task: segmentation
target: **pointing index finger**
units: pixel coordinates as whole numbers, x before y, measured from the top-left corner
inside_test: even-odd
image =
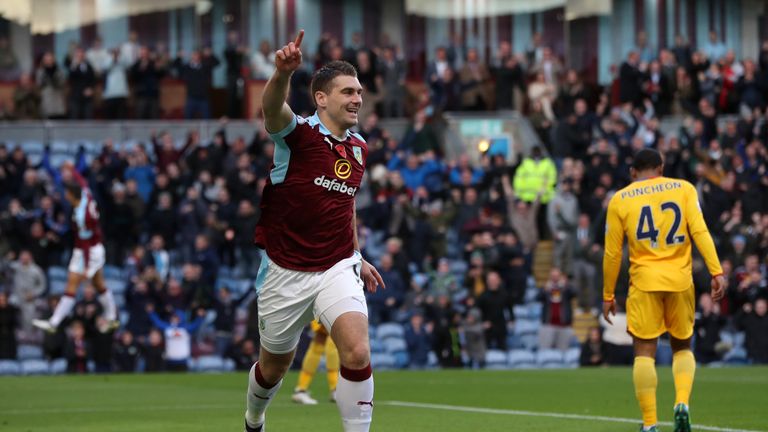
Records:
[[[294,42],[295,46],[298,48],[299,48],[302,42],[304,35],[304,29],[300,30]]]

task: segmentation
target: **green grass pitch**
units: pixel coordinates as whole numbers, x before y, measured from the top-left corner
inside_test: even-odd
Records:
[[[639,412],[634,398],[630,368],[605,369],[496,371],[392,371],[375,373],[376,393],[373,432],[546,431],[638,431]],[[93,432],[124,431],[148,432],[169,431],[242,431],[246,378],[246,373],[226,374],[190,374],[17,377],[0,378],[0,432],[21,431]],[[695,430],[734,431],[768,431],[768,367],[745,367],[724,369],[698,368],[691,410]],[[313,384],[313,395],[322,402],[317,406],[297,406],[289,400],[297,375],[293,373],[288,376],[268,415],[267,429],[271,432],[342,431],[336,406],[326,401],[327,392],[324,374],[319,374]],[[673,386],[670,368],[659,368],[659,420],[669,422],[672,416]],[[670,425],[663,425],[661,431],[672,431]]]

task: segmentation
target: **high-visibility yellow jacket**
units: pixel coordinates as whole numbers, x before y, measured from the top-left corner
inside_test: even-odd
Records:
[[[542,158],[537,161],[531,158],[525,158],[515,173],[513,188],[514,186],[515,195],[520,199],[527,202],[533,202],[541,189],[544,188],[541,199],[541,203],[547,204],[554,196],[557,179],[557,170],[552,160],[548,158]]]

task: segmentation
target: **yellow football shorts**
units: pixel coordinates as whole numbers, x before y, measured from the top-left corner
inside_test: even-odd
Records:
[[[680,339],[686,339],[692,336],[695,318],[695,291],[693,285],[687,290],[678,292],[662,291],[643,291],[631,286],[627,303],[627,323],[629,333],[638,338],[645,339],[654,339],[668,331],[673,338]]]
[[[328,335],[328,333],[324,326],[318,321],[320,320],[312,320],[310,324],[310,327],[312,331],[316,334],[321,334]]]

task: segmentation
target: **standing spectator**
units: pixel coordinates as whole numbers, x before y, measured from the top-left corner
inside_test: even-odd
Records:
[[[689,70],[691,66],[691,62],[692,54],[690,46],[682,35],[679,34],[675,36],[675,43],[672,49],[673,54],[677,64],[682,67],[686,70]]]
[[[547,209],[547,218],[554,240],[554,258],[553,262],[554,266],[562,270],[566,274],[573,275],[574,236],[578,221],[579,213],[579,209],[577,197],[573,194],[572,189],[573,182],[571,178],[566,178],[561,181],[559,189],[550,203]]]
[[[708,40],[702,47],[702,51],[709,61],[713,63],[717,62],[725,56],[727,52],[727,48],[723,42],[719,40],[718,35],[716,31],[710,31],[708,36]]]
[[[251,66],[253,78],[260,80],[266,80],[271,77],[275,70],[275,52],[271,47],[269,40],[262,40],[259,45],[259,49],[251,57]]]
[[[109,322],[101,315],[96,318],[95,323],[88,328],[88,337],[91,349],[91,358],[94,363],[94,371],[97,373],[108,373],[112,371],[113,367],[112,363],[113,355],[114,328],[110,328]]]
[[[720,305],[713,302],[710,293],[706,292],[699,297],[699,310],[696,315],[695,328],[695,357],[699,363],[707,364],[719,360],[719,356],[716,347],[720,340],[720,332],[725,325],[725,318],[720,315]]]
[[[497,272],[491,270],[486,277],[486,289],[477,299],[477,306],[481,312],[483,325],[485,332],[486,345],[490,348],[502,350],[507,350],[507,322],[509,318],[513,318],[508,308],[508,301],[505,287],[503,287],[503,281]]]
[[[543,47],[541,51],[541,58],[534,63],[530,71],[531,73],[536,74],[542,73],[544,76],[545,83],[555,86],[554,93],[557,94],[557,85],[560,80],[563,68],[559,60],[555,55],[550,47]]]
[[[633,51],[628,54],[627,59],[620,67],[619,76],[619,99],[621,103],[630,103],[636,106],[640,106],[642,101],[642,85],[643,75],[639,68],[639,54]]]
[[[461,326],[461,330],[463,334],[464,340],[463,344],[470,361],[470,368],[482,368],[485,366],[486,344],[485,331],[480,309],[472,308],[467,313],[466,317]]]
[[[745,332],[745,340],[746,348],[749,359],[755,363],[762,364],[768,363],[768,331],[768,302],[765,297],[760,297],[753,303],[745,303],[742,312],[737,316],[736,320],[738,328]]]
[[[246,49],[240,42],[238,33],[234,31],[230,31],[227,36],[227,44],[225,48],[224,55],[226,65],[227,99],[228,106],[227,115],[231,118],[241,118],[242,93],[244,86],[244,82],[242,76],[243,65],[247,54]]]
[[[45,52],[35,73],[35,80],[41,92],[41,116],[48,119],[65,117],[66,112],[64,101],[64,76],[56,63],[53,53],[49,52]]]
[[[650,64],[647,78],[645,82],[645,92],[653,104],[656,115],[660,117],[670,114],[670,105],[672,98],[672,93],[673,83],[669,82],[667,76],[663,73],[661,65],[658,61],[654,60]]]
[[[129,93],[127,75],[127,71],[132,63],[126,63],[120,59],[118,51],[114,50],[108,60],[104,62],[102,72],[105,77],[105,82],[102,97],[104,104],[104,109],[106,118],[111,119],[123,119],[127,117],[127,99]]]
[[[13,101],[14,99],[14,110],[13,115],[15,119],[24,120],[32,120],[40,118],[41,100],[40,92],[29,74],[25,72],[20,75],[18,84],[14,90]]]
[[[85,337],[85,328],[82,322],[76,320],[72,322],[69,328],[69,333],[64,350],[64,355],[67,360],[67,373],[78,373],[82,374],[88,372],[88,368],[87,364],[90,353],[90,347],[88,342]]]
[[[140,354],[140,347],[135,343],[132,332],[125,330],[120,334],[119,339],[115,344],[113,350],[113,361],[115,369],[115,372],[126,372],[131,373],[136,372],[138,361]]]
[[[487,84],[490,79],[490,74],[486,65],[481,63],[477,50],[472,48],[467,51],[467,57],[466,61],[458,73],[462,88],[462,108],[466,110],[487,110],[490,106],[490,96],[488,92]]]
[[[255,229],[259,216],[257,210],[251,201],[244,199],[239,202],[238,209],[234,224],[234,236],[236,243],[236,249],[238,257],[238,264],[241,268],[242,274],[249,278],[255,278],[257,269],[260,261],[260,252],[253,242],[251,236]]]
[[[587,340],[582,344],[579,364],[582,366],[603,366],[606,362],[606,346],[603,341],[601,331],[599,327],[593,327],[589,329]]]
[[[235,363],[235,369],[239,371],[249,371],[252,366],[258,359],[258,350],[256,349],[256,345],[252,339],[243,339],[231,352],[230,357]]]
[[[18,261],[11,264],[11,268],[13,271],[13,292],[10,301],[19,307],[21,313],[20,326],[21,330],[28,334],[32,329],[32,320],[37,318],[37,302],[41,295],[45,292],[46,286],[46,277],[43,271],[34,261],[31,253],[27,249],[20,252]]]
[[[191,359],[191,336],[200,326],[203,322],[205,315],[205,310],[201,309],[197,310],[197,317],[192,323],[186,323],[184,317],[183,311],[176,310],[167,322],[162,320],[150,308],[149,313],[153,323],[156,327],[164,332],[165,340],[165,368],[169,371],[188,371],[188,366],[187,362]]]
[[[501,41],[498,52],[496,55],[493,71],[496,84],[496,105],[498,109],[516,109],[522,106],[515,93],[523,88],[524,82],[524,73],[517,57],[512,53],[511,44],[506,41]]]
[[[405,84],[406,70],[402,59],[397,58],[394,47],[388,47],[384,49],[379,69],[381,73],[383,89],[382,112],[382,117],[402,117],[404,113],[403,108],[403,103]]]
[[[602,301],[596,284],[597,270],[597,253],[600,247],[594,243],[594,233],[591,232],[589,215],[583,212],[579,217],[576,229],[574,247],[573,276],[574,284],[578,294],[580,307],[590,310],[597,307]]]
[[[68,71],[69,96],[68,97],[68,110],[70,119],[89,119],[93,118],[93,102],[94,90],[96,83],[96,76],[93,68],[85,58],[84,50],[79,47],[75,49]]]
[[[185,119],[192,119],[198,116],[203,119],[210,118],[209,92],[210,90],[210,78],[212,74],[213,63],[204,60],[200,52],[196,50],[191,53],[189,60],[186,62],[179,56],[174,62],[174,66],[180,79],[185,82],[187,92],[184,113]]]
[[[424,323],[424,319],[420,311],[414,311],[410,318],[410,322],[405,327],[405,332],[404,337],[406,342],[410,360],[410,366],[418,368],[423,368],[428,365],[429,351],[431,344],[431,337],[432,327],[431,323]]]
[[[553,104],[557,95],[556,92],[556,88],[553,84],[546,81],[545,76],[541,71],[535,75],[535,81],[528,85],[528,97],[532,103],[537,103],[541,105],[544,114],[549,121],[554,121],[555,117],[553,109]]]
[[[550,272],[550,277],[537,297],[543,306],[542,326],[539,333],[539,349],[553,349],[566,350],[570,345],[573,334],[571,327],[573,316],[571,301],[574,296],[573,289],[566,276],[558,268],[553,268]]]
[[[121,61],[128,64],[132,64],[136,62],[141,48],[138,42],[138,33],[134,30],[129,31],[129,39],[123,43],[120,47],[120,57]]]
[[[2,36],[0,39],[0,81],[15,81],[18,77],[20,72],[18,59],[7,37]]]
[[[653,49],[648,43],[647,33],[644,31],[638,31],[636,38],[636,45],[633,50],[638,53],[640,62],[645,63],[649,63],[655,58],[655,54]]]
[[[210,239],[205,234],[199,234],[195,239],[194,247],[195,249],[195,253],[194,262],[202,269],[201,280],[204,284],[211,288],[215,287],[220,263],[219,258],[214,249],[210,244]]]
[[[133,86],[133,92],[135,100],[135,116],[139,119],[156,119],[160,117],[159,102],[159,94],[160,80],[165,71],[151,55],[150,50],[146,47],[141,47],[139,51],[138,58],[132,65],[129,71],[130,78]]]
[[[17,356],[17,344],[16,331],[19,325],[19,309],[8,302],[8,295],[4,292],[0,290],[0,359],[10,359],[15,360]]]
[[[94,40],[91,47],[85,53],[86,60],[91,64],[96,74],[101,75],[105,73],[112,63],[113,53],[103,46],[103,39],[98,35]]]

